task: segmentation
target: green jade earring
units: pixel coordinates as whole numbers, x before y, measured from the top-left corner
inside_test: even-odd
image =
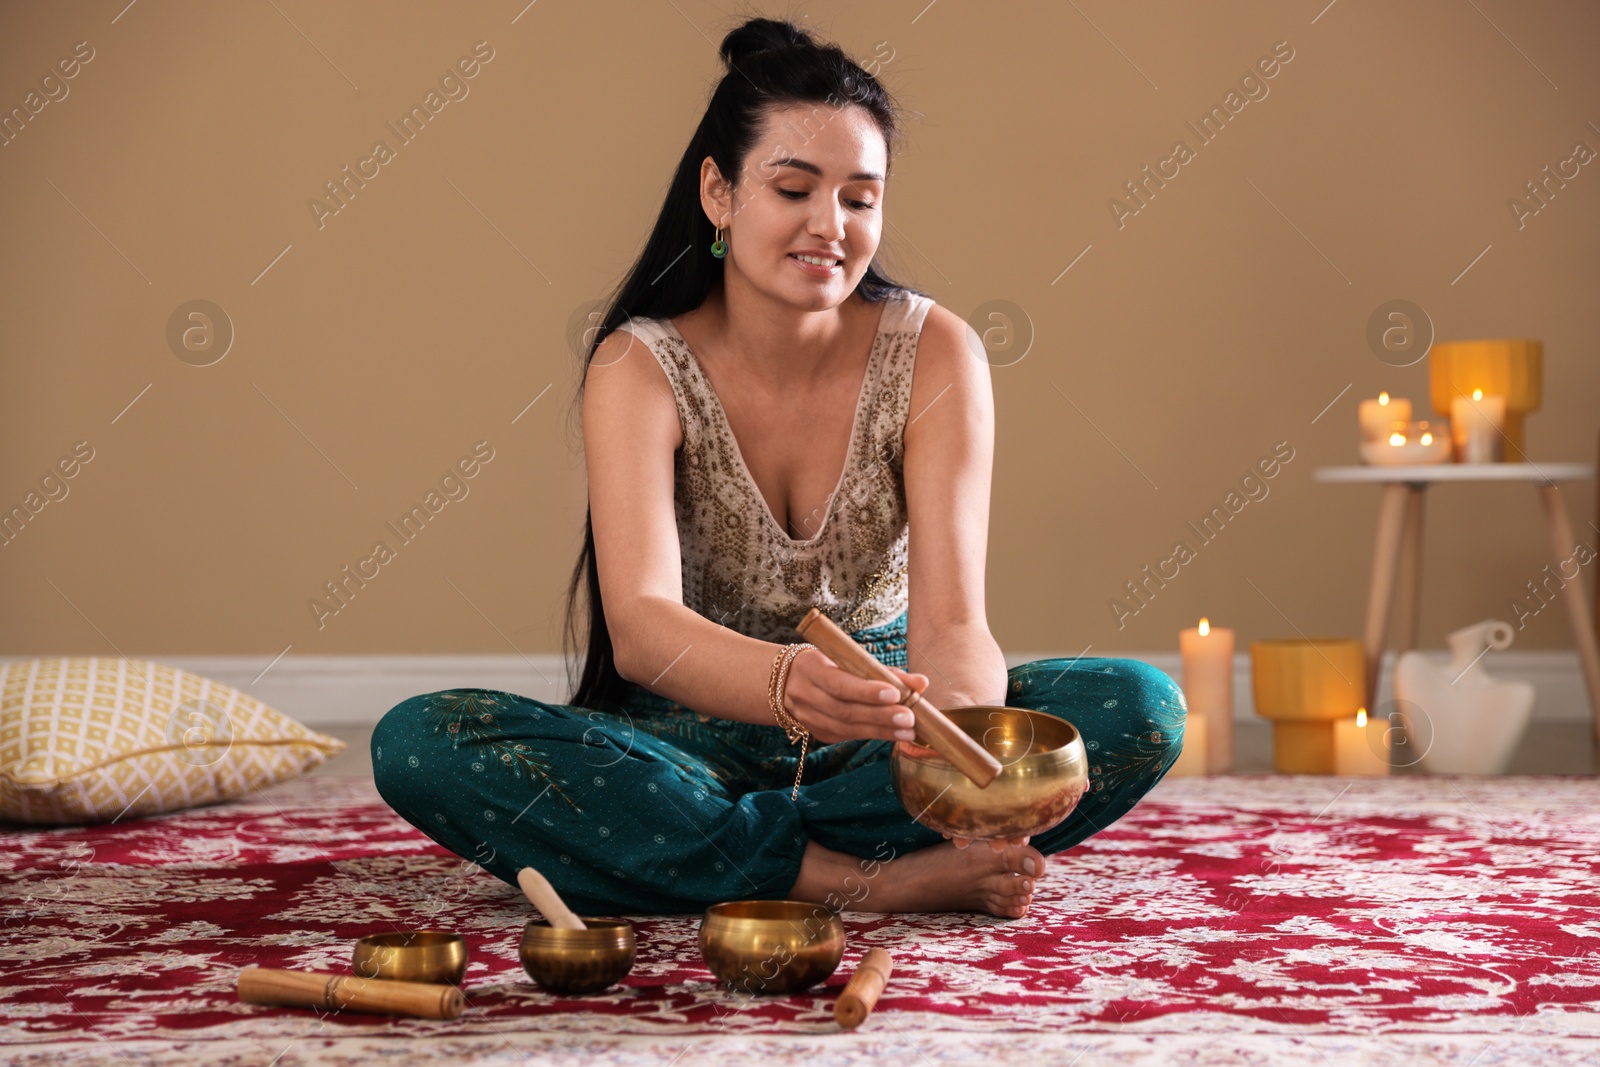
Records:
[[[720,259],[725,257],[727,250],[727,245],[722,238],[722,229],[719,225],[716,229],[716,238],[710,247],[711,254],[715,257]]]

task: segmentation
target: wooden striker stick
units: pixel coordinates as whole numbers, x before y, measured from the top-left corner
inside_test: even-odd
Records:
[[[891,957],[883,948],[874,946],[868,950],[834,1006],[834,1014],[837,1022],[846,1029],[853,1029],[859,1026],[871,1012],[887,982],[891,971]]]
[[[352,975],[252,967],[243,968],[238,977],[237,992],[241,1002],[409,1016],[436,1019],[453,1019],[461,1016],[464,1001],[460,989],[452,985],[393,980],[366,979]]]
[[[518,874],[518,882],[527,897],[544,916],[552,928],[581,930],[587,928],[586,924],[567,907],[545,877],[531,866],[522,868]]]
[[[812,608],[795,628],[803,638],[822,651],[844,670],[870,681],[881,681],[895,688],[901,695],[900,702],[912,710],[919,741],[937,752],[981,788],[986,788],[1002,770],[1001,763],[937,708],[910,687],[817,608]]]

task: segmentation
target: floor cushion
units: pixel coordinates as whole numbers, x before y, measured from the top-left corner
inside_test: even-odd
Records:
[[[86,823],[105,822],[215,803],[299,775],[344,750],[346,743],[311,730],[247,694],[211,679],[157,662],[119,658],[78,657],[16,661],[0,665],[0,818],[23,823]]]

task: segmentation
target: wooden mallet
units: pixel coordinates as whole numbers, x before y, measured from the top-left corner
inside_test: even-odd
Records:
[[[893,671],[874,657],[847,633],[817,608],[812,608],[795,628],[801,636],[824,653],[843,669],[859,677],[888,684],[901,694],[900,702],[912,711],[919,742],[935,751],[981,788],[986,788],[1003,769],[1000,761],[916,691],[903,683]]]
[[[891,956],[881,947],[872,947],[865,954],[834,1006],[834,1018],[844,1028],[853,1029],[859,1026],[871,1012],[885,986],[891,971]]]
[[[238,977],[237,992],[240,1002],[356,1012],[402,1015],[434,1019],[455,1019],[462,1013],[464,1000],[461,990],[452,985],[381,979],[368,979],[352,975],[252,967],[243,968]]]
[[[518,874],[518,882],[527,897],[543,915],[552,928],[582,930],[587,928],[586,924],[567,907],[545,877],[530,865],[521,869]]]

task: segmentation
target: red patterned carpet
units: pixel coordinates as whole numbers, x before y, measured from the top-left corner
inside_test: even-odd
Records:
[[[1,828],[4,932],[0,947],[0,1063],[65,1067],[81,1063],[277,1065],[444,1061],[461,1064],[754,1062],[829,1065],[889,1058],[915,1064],[1108,1063],[1423,1064],[1600,1063],[1600,783],[1587,777],[1341,779],[1274,775],[1166,780],[1120,823],[1055,859],[1027,919],[1003,920],[976,914],[846,915],[845,961],[827,984],[806,995],[756,999],[722,991],[698,958],[696,917],[635,917],[639,946],[634,972],[604,995],[564,1000],[541,992],[519,969],[515,945],[532,909],[513,888],[448,854],[393,815],[364,778],[305,777],[227,804],[96,828]],[[242,1005],[234,994],[241,966],[348,971],[351,942],[370,931],[427,927],[460,931],[470,944],[466,1013],[452,1022]],[[835,1027],[831,1005],[865,949],[876,944],[892,953],[896,969],[876,1012],[853,1034]]]

